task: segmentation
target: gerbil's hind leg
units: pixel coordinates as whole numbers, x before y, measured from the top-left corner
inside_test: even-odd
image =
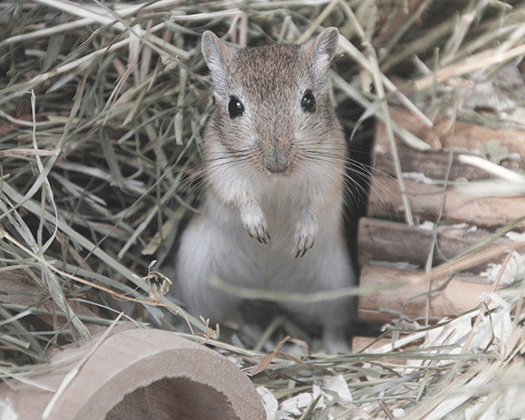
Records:
[[[239,299],[211,286],[210,282],[214,277],[218,277],[226,281],[230,280],[234,272],[231,268],[236,266],[235,262],[237,258],[233,249],[229,249],[220,229],[213,224],[205,223],[200,219],[196,219],[194,223],[190,224],[183,233],[176,261],[176,272],[177,284],[185,307],[195,317],[202,316],[210,319],[213,324],[219,320],[224,320],[237,305]],[[226,260],[227,255],[232,260]]]
[[[349,353],[351,349],[351,344],[348,340],[354,332],[354,324],[357,312],[357,298],[353,296],[343,296],[332,299],[309,304],[307,310],[310,321],[319,323],[323,328],[323,338],[326,351],[331,354]],[[313,278],[318,290],[311,288],[311,292],[317,291],[330,290],[337,296],[339,291],[343,293],[350,287],[356,284],[356,280],[347,251],[343,245],[329,250],[313,249],[312,253],[319,253],[315,266],[311,268],[311,272],[318,270]]]
[[[327,353],[332,355],[341,354],[347,354],[351,353],[351,345],[346,336],[347,335],[345,330],[341,328],[337,328],[325,327],[323,333],[323,342]]]
[[[355,319],[356,298],[352,297],[348,297],[324,302],[324,310],[321,310],[319,314],[323,324],[323,343],[328,354],[346,354],[351,353],[351,343],[350,339],[354,330],[353,324]]]

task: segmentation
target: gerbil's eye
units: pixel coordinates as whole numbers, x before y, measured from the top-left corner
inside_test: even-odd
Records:
[[[302,109],[306,112],[312,113],[316,111],[316,102],[315,97],[310,89],[307,89],[304,93],[301,101],[301,105]]]
[[[230,96],[230,100],[228,104],[228,109],[230,118],[233,119],[240,116],[244,113],[244,107],[242,103],[239,99],[234,96]]]

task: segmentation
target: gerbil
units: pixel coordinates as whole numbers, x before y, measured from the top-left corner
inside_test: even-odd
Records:
[[[338,47],[338,32],[336,28],[327,28],[311,41],[301,45],[285,44],[237,50],[227,46],[212,32],[206,31],[202,37],[202,51],[214,84],[215,109],[206,127],[202,145],[205,187],[202,213],[193,219],[183,233],[176,260],[176,274],[183,300],[189,312],[218,322],[226,320],[240,302],[238,298],[211,287],[208,283],[213,276],[242,287],[288,292],[310,293],[341,289],[355,284],[355,276],[344,239],[342,222],[343,188],[347,151],[342,128],[328,100],[327,72]],[[332,349],[338,346],[354,313],[353,298],[340,298],[311,304],[285,304],[286,310],[303,324],[322,325],[326,342]]]

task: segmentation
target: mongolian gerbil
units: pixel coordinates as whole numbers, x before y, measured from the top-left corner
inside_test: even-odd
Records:
[[[237,50],[227,46],[212,32],[206,31],[202,38],[202,51],[214,83],[215,109],[205,131],[202,147],[205,169],[205,192],[202,213],[193,219],[183,233],[176,261],[177,277],[183,300],[191,314],[204,316],[215,322],[224,321],[239,304],[239,299],[211,287],[208,282],[215,276],[227,282],[244,287],[289,292],[311,293],[344,288],[355,284],[355,276],[344,240],[342,220],[343,188],[347,151],[342,128],[328,100],[327,72],[338,47],[338,32],[336,28],[327,28],[311,41],[301,45],[285,44]],[[352,298],[341,298],[312,304],[286,304],[286,310],[303,323],[323,326],[327,345],[340,343],[354,310]]]

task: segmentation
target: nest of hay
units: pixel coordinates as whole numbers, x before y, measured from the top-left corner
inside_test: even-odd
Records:
[[[336,26],[341,32],[340,54],[330,74],[334,104],[350,99],[365,109],[362,119],[371,116],[384,123],[387,138],[394,134],[417,150],[438,149],[423,136],[417,136],[389,114],[389,106],[401,106],[428,131],[439,116],[493,130],[524,130],[523,87],[499,86],[493,81],[510,66],[523,76],[525,2],[423,0],[357,1],[199,2],[161,1],[118,3],[37,0],[0,3],[0,295],[2,378],[16,377],[46,362],[50,350],[87,339],[112,322],[120,312],[139,325],[162,318],[159,307],[167,308],[193,326],[192,339],[205,342],[230,356],[251,375],[272,418],[390,418],[423,419],[456,418],[519,418],[525,416],[523,348],[523,263],[519,255],[505,258],[492,293],[466,312],[432,323],[411,323],[405,318],[360,352],[338,357],[284,352],[279,342],[271,352],[249,350],[220,341],[213,328],[190,316],[164,295],[170,283],[151,263],[168,259],[181,222],[198,204],[199,143],[212,104],[211,85],[200,49],[200,36],[207,28],[239,45],[261,45],[273,42],[304,42],[323,27]],[[506,194],[522,194],[524,179],[507,175],[497,178]],[[508,266],[516,266],[510,287],[496,289]],[[480,245],[486,246],[520,224],[517,220]],[[496,103],[472,91],[494,88]],[[412,220],[409,202],[404,201],[404,218]],[[393,174],[403,179],[401,167],[394,165]],[[474,246],[465,255],[480,251]]]

